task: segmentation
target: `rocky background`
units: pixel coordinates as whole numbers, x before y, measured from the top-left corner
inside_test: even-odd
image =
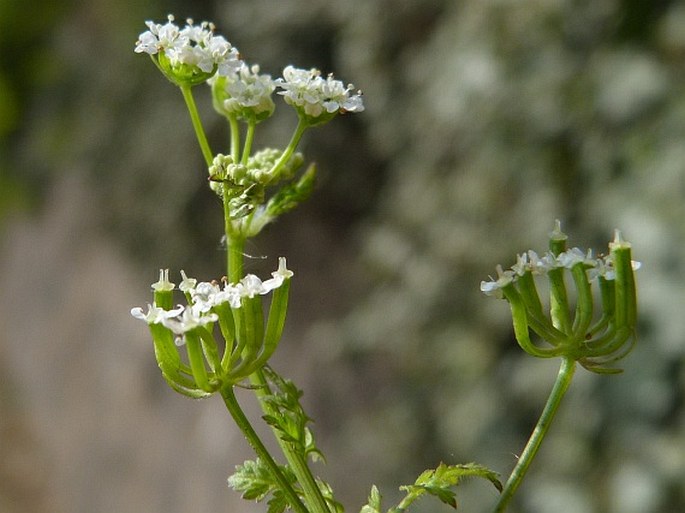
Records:
[[[250,247],[249,270],[265,276],[283,254],[296,273],[288,331],[273,364],[300,384],[328,465],[317,469],[333,484],[349,511],[358,511],[372,483],[380,485],[388,507],[400,496],[397,487],[436,464],[478,461],[507,476],[538,415],[556,373],[556,363],[531,359],[515,347],[506,304],[482,296],[477,288],[498,263],[511,266],[517,251],[543,248],[556,217],[575,245],[603,249],[619,226],[644,264],[638,275],[641,317],[639,343],[619,376],[596,376],[580,370],[512,511],[583,513],[673,513],[685,510],[685,200],[685,2],[672,0],[460,0],[287,0],[62,2],[1,0],[0,11],[0,512],[35,513],[263,511],[226,488],[226,478],[250,453],[218,400],[191,402],[171,392],[158,374],[145,327],[128,315],[130,307],[146,303],[159,266],[207,278],[221,273],[220,210],[204,179],[203,163],[180,95],[132,45],[148,19],[164,21],[166,14],[212,20],[246,58],[276,76],[287,63],[330,71],[364,89],[367,112],[339,119],[308,134],[302,150],[322,169],[319,189],[307,205],[279,221]],[[497,493],[489,485],[472,481],[460,492],[463,511],[490,511]],[[258,134],[261,145],[284,144],[295,119],[284,107]],[[204,96],[199,103],[215,149],[223,146],[227,133]],[[415,511],[447,511],[428,500]],[[246,409],[258,413],[247,394]]]

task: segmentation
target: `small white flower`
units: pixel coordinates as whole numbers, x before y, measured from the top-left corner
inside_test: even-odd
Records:
[[[240,308],[241,304],[241,299],[240,290],[236,287],[226,283],[223,290],[220,291],[216,296],[217,304],[222,304],[227,302],[231,308]]]
[[[553,255],[549,253],[540,258],[538,254],[534,250],[529,250],[528,253],[529,263],[529,267],[532,273],[536,275],[543,275],[547,273],[550,269],[554,267],[555,260]]]
[[[147,313],[143,313],[143,309],[140,307],[131,308],[131,314],[133,317],[144,321],[148,324],[157,324],[162,323],[164,319],[172,318],[178,316],[183,310],[183,306],[179,305],[177,308],[167,311],[158,307],[153,303],[152,305],[148,304],[148,309]]]
[[[264,294],[268,292],[264,287],[262,282],[260,278],[253,274],[247,274],[239,283],[237,286],[242,297],[252,298],[256,295]]]
[[[517,254],[517,262],[510,268],[519,276],[523,276],[526,272],[530,270],[530,265],[528,259],[528,254],[524,253],[522,254]]]
[[[582,263],[590,267],[597,267],[597,260],[592,257],[592,249],[588,250],[587,254],[577,247],[575,247],[558,255],[557,260],[559,266],[571,269],[575,264]]]
[[[218,315],[213,313],[206,315],[195,313],[192,308],[185,308],[180,316],[168,317],[162,319],[161,323],[175,334],[181,336],[194,329],[201,326],[205,326],[218,320]]]
[[[267,280],[263,282],[263,286],[267,291],[267,292],[275,289],[279,287],[283,284],[285,280],[291,278],[294,274],[291,270],[287,269],[286,265],[286,261],[285,257],[279,257],[279,265],[277,270],[272,273],[272,278]]]
[[[193,309],[199,313],[205,313],[218,304],[217,297],[220,294],[221,290],[217,284],[208,282],[199,282],[192,293]]]
[[[491,281],[481,281],[480,289],[484,294],[498,298],[502,298],[503,294],[501,289],[514,281],[515,277],[515,273],[510,270],[503,271],[501,265],[497,265],[496,269],[499,277],[495,280],[491,278]]]

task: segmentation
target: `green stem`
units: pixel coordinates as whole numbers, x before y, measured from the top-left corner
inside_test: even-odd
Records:
[[[248,122],[243,151],[242,157],[241,164],[247,165],[251,152],[252,145],[254,140],[254,136],[256,124],[257,124],[255,119],[250,119]]]
[[[198,110],[192,94],[191,86],[183,85],[180,88],[189,111],[194,130],[199,144],[208,168],[213,163],[213,154],[211,150],[201,122]]]
[[[286,149],[276,163],[274,164],[269,172],[270,175],[275,177],[283,166],[287,163],[297,147],[304,132],[310,125],[301,117]]]
[[[233,284],[239,282],[243,276],[243,258],[245,239],[239,236],[235,238],[227,233],[227,237],[226,241],[227,245],[227,263],[228,281]]]
[[[310,513],[308,511],[267,450],[252,427],[249,421],[242,410],[235,396],[232,385],[228,384],[221,388],[221,394],[227,408],[232,417],[257,455],[269,468],[274,478],[277,482],[293,510],[297,513]]]
[[[228,118],[230,130],[231,142],[231,155],[235,164],[240,160],[240,130],[238,121],[234,115]]]
[[[558,409],[559,405],[571,382],[575,371],[575,361],[569,358],[564,357],[556,380],[543,411],[523,451],[504,488],[493,513],[501,513],[505,511],[509,503],[522,481],[542,442]]]
[[[302,488],[308,506],[313,513],[330,513],[328,506],[305,459],[300,454],[293,450],[292,446],[287,442],[283,440],[276,429],[272,428],[275,436],[282,450],[282,451]],[[259,370],[250,376],[251,382],[256,385],[255,392],[260,400],[260,404],[265,414],[269,415],[273,414],[267,403],[260,399],[271,392],[267,381],[262,371]]]

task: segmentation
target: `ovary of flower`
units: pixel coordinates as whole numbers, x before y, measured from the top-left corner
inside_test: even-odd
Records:
[[[135,318],[145,321],[148,324],[157,324],[162,323],[164,319],[172,318],[177,316],[182,312],[184,307],[180,305],[176,308],[168,311],[158,307],[153,303],[152,305],[148,304],[148,309],[147,313],[143,313],[143,309],[140,307],[131,308],[131,315]]]
[[[176,284],[169,282],[169,269],[160,269],[159,280],[151,285],[153,289],[158,292],[169,291],[173,290]]]

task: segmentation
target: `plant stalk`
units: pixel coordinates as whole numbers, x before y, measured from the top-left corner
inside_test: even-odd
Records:
[[[310,513],[304,505],[271,456],[252,427],[249,421],[242,410],[235,396],[232,385],[226,384],[221,389],[221,394],[227,408],[232,417],[257,455],[269,468],[274,478],[287,498],[292,509],[297,513]]]
[[[282,439],[276,429],[272,428],[275,436],[284,455],[302,488],[307,503],[312,513],[330,513],[328,506],[305,459],[300,454],[293,450],[290,444]],[[251,381],[255,386],[255,393],[260,400],[260,404],[265,414],[272,414],[268,405],[260,399],[271,392],[262,370],[259,370],[250,376]]]
[[[191,119],[192,124],[204,158],[208,167],[212,164],[214,158],[201,122],[198,110],[192,94],[191,86],[183,85],[180,88],[187,106]]]
[[[541,415],[528,441],[504,487],[493,513],[501,513],[505,511],[513,496],[516,492],[533,460],[548,430],[562,400],[573,378],[576,361],[564,356],[554,385]]]

